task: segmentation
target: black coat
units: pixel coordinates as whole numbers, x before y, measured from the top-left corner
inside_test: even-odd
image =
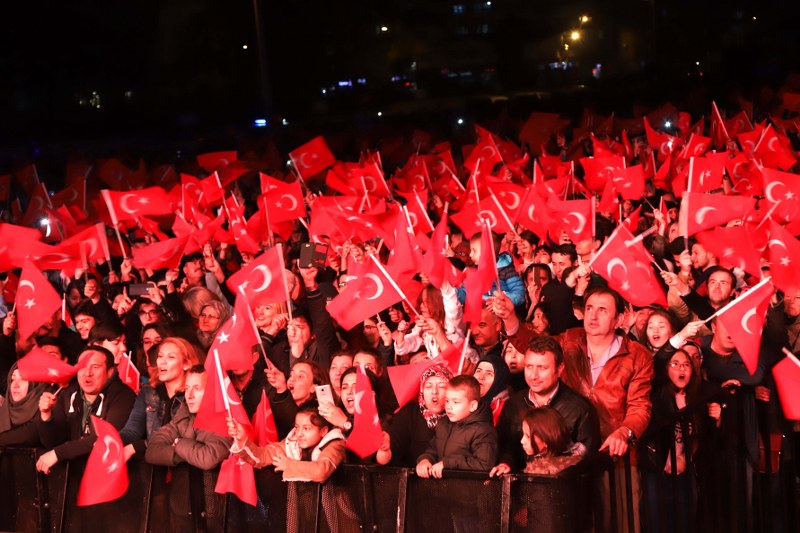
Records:
[[[434,436],[427,450],[418,458],[418,462],[427,459],[434,464],[442,460],[445,469],[451,469],[481,471],[488,471],[495,466],[497,455],[497,434],[492,422],[491,413],[485,404],[481,404],[476,411],[472,413],[462,420],[453,423],[446,417],[441,418],[437,425]]]

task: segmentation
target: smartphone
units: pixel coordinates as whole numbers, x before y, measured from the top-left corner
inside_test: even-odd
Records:
[[[323,243],[304,243],[301,245],[298,265],[301,268],[308,268],[315,267],[321,269],[325,267],[328,249],[328,245]]]
[[[148,290],[152,285],[145,283],[137,283],[128,285],[128,293],[129,297],[136,297],[148,294]]]
[[[334,403],[333,394],[332,395],[331,385],[316,385],[315,392],[318,403],[321,404],[324,402]]]

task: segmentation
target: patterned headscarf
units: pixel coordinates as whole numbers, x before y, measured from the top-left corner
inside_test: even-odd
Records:
[[[448,381],[453,377],[446,366],[439,364],[434,364],[425,371],[420,378],[420,389],[418,397],[418,402],[420,410],[429,428],[434,429],[441,417],[446,415],[443,410],[441,413],[435,413],[429,410],[425,404],[424,399],[423,391],[425,383],[430,377],[439,377]]]

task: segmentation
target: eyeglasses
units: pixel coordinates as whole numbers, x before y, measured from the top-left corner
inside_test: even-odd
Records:
[[[158,311],[154,309],[152,310],[140,310],[138,314],[140,315],[138,316],[145,316],[147,315],[152,316],[156,316],[158,313]]]
[[[691,363],[680,363],[676,361],[674,361],[669,364],[672,369],[688,370],[692,367]]]
[[[216,315],[205,313],[201,313],[198,318],[214,320],[219,320],[220,317]]]

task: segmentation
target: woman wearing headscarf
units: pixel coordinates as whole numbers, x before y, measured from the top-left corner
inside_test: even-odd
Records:
[[[31,382],[23,380],[15,362],[8,375],[8,391],[5,399],[0,406],[0,447],[9,446],[28,446],[35,447],[40,445],[36,422],[41,394],[52,389],[51,385],[45,383]]]
[[[388,431],[391,445],[391,465],[411,468],[415,467],[419,456],[426,451],[435,432],[436,427],[440,419],[445,416],[445,393],[447,385],[452,376],[446,366],[437,364],[430,367],[422,375],[420,379],[420,389],[417,402],[410,402],[401,409],[393,418]]]
[[[488,405],[492,412],[493,423],[496,426],[499,415],[505,402],[509,396],[509,388],[510,371],[504,361],[486,354],[478,362],[474,375],[480,386],[481,403]]]

